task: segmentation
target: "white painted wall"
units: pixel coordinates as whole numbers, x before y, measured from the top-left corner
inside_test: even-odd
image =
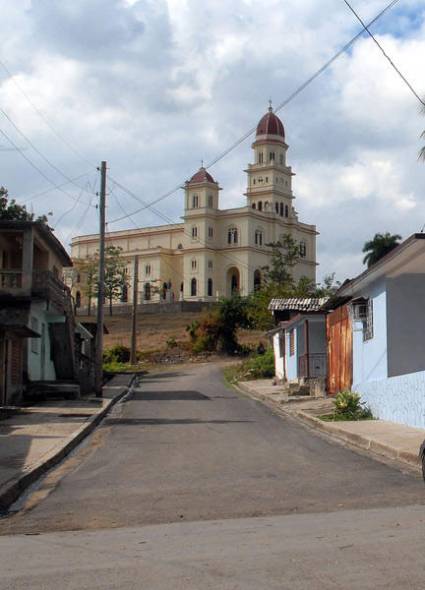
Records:
[[[281,356],[280,343],[280,338],[281,332],[278,332],[273,335],[273,344],[275,367],[275,374],[278,379],[283,380],[285,377],[285,366],[284,368],[285,360],[285,356]]]
[[[28,376],[31,381],[44,380],[54,380],[56,376],[54,365],[50,358],[51,354],[48,315],[50,315],[46,310],[46,302],[33,303],[31,304],[30,319],[30,329],[32,326],[32,318],[36,319],[38,323],[38,332],[42,334],[44,324],[44,345],[45,349],[44,360],[44,376],[42,369],[42,349],[43,343],[41,338],[28,340]],[[33,340],[35,345],[33,348]]]

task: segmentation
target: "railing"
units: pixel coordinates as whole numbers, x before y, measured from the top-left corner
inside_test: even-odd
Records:
[[[298,376],[301,378],[314,378],[326,375],[326,353],[312,353],[300,356],[298,360]]]
[[[6,270],[0,269],[0,290],[8,292],[13,292],[18,289],[22,288],[22,270]]]
[[[37,296],[44,298],[53,303],[58,310],[72,313],[72,305],[69,288],[57,277],[55,276],[53,272],[44,270],[45,271],[33,271],[32,293]]]

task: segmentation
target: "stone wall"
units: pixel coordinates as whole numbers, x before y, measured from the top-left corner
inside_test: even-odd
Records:
[[[352,389],[361,394],[362,401],[366,403],[371,409],[374,416],[378,418],[395,422],[418,428],[425,428],[425,371],[421,371],[400,376],[392,377],[382,380],[355,384]]]

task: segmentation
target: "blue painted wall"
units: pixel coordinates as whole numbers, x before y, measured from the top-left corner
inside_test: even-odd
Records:
[[[356,390],[358,384],[371,381],[386,379],[388,375],[387,360],[387,299],[386,294],[385,281],[379,281],[368,289],[357,295],[367,298],[371,298],[373,303],[373,338],[363,342],[362,322],[357,322],[353,323],[353,385],[352,389]]]

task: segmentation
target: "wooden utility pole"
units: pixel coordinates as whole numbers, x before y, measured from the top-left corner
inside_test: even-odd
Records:
[[[106,176],[107,164],[102,160],[100,169],[101,179],[100,187],[99,214],[100,227],[99,232],[99,261],[98,284],[97,309],[97,331],[95,369],[95,389],[96,397],[102,397],[103,371],[103,342],[104,320],[104,311],[105,287],[104,283],[105,273],[105,220],[106,198]]]
[[[133,295],[132,318],[131,347],[130,363],[134,366],[137,362],[137,315],[138,293],[138,256],[136,255],[134,259],[133,278]]]

